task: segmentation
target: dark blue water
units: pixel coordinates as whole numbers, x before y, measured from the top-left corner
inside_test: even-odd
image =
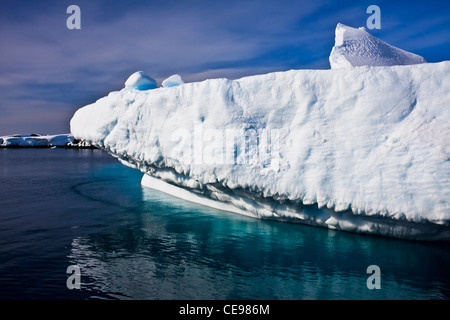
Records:
[[[141,173],[122,165],[105,153],[98,150],[72,150],[56,149],[22,150],[0,149],[0,299],[86,299],[90,298],[115,299],[392,299],[450,299],[450,248],[449,244],[406,241],[354,234],[274,221],[262,221],[189,203],[140,186]],[[370,265],[379,265],[381,272],[381,289],[368,290],[366,269]],[[75,264],[81,269],[81,289],[68,290],[66,268]]]

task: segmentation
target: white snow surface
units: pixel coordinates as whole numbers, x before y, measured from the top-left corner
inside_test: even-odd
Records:
[[[157,81],[147,75],[142,71],[138,71],[134,73],[126,80],[125,85],[125,87],[132,88],[139,90],[146,90],[153,89],[157,88]]]
[[[180,85],[185,83],[180,75],[176,74],[174,74],[163,81],[162,84],[163,87],[172,87]]]
[[[237,80],[215,79],[146,91],[124,88],[78,110],[71,120],[71,131],[75,138],[85,140],[115,155],[121,162],[144,172],[143,184],[187,199],[186,192],[192,192],[191,200],[209,205],[211,200],[221,203],[223,209],[257,217],[293,221],[341,230],[377,234],[409,239],[450,240],[450,61],[402,66],[378,67],[360,67],[326,70],[292,70],[242,78]],[[272,151],[269,158],[260,151],[261,161],[216,161],[210,161],[211,141],[228,141],[227,130],[238,132],[271,132],[278,138],[268,144]],[[181,150],[188,150],[194,140],[193,162]],[[224,155],[218,150],[215,155]]]
[[[332,69],[359,66],[384,66],[405,65],[420,64],[426,62],[424,58],[415,54],[395,47],[373,36],[362,27],[356,29],[340,23],[336,26],[335,35],[335,44],[332,50],[329,58],[330,64]]]

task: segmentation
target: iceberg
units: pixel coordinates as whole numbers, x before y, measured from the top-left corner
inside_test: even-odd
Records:
[[[124,164],[144,172],[141,184],[184,199],[220,209],[259,218],[296,222],[338,230],[408,239],[450,241],[450,85],[450,61],[399,66],[367,66],[326,70],[293,70],[246,77],[234,80],[222,78],[190,83],[168,89],[142,90],[126,87],[76,111],[69,124],[73,135],[109,152]]]
[[[0,148],[50,148],[54,147],[63,148],[95,148],[88,143],[84,141],[78,141],[70,134],[45,135],[33,134],[15,134],[13,135],[0,137]]]
[[[336,26],[335,35],[335,44],[329,58],[330,64],[332,69],[339,68],[343,68],[359,66],[385,66],[418,64],[426,62],[424,58],[415,54],[395,47],[373,36],[362,27],[356,29],[340,23]]]
[[[15,134],[13,135],[0,137],[0,147],[7,147],[11,148],[16,147],[22,148],[27,147],[43,148],[54,147],[64,147],[68,143],[75,141],[71,134],[48,135],[30,134]]]

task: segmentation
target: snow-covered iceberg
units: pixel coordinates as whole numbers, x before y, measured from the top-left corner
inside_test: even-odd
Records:
[[[248,77],[236,80],[217,79],[145,91],[125,88],[78,110],[71,120],[71,132],[76,138],[85,140],[113,154],[123,162],[144,172],[143,184],[193,201],[252,216],[299,222],[336,229],[412,239],[450,240],[450,82],[450,61],[438,63],[388,67],[363,67],[329,70],[295,70]]]
[[[331,70],[295,70],[248,77],[235,80],[216,79],[184,84],[181,79],[175,79],[176,86],[166,85],[155,89],[156,82],[141,72],[132,75],[124,88],[78,110],[71,120],[71,131],[73,135],[111,153],[123,163],[144,172],[142,185],[160,190],[184,199],[225,210],[255,217],[297,222],[334,229],[412,239],[450,241],[450,61],[429,64],[421,57],[391,46],[362,30],[338,24],[336,31],[336,44],[330,56]]]
[[[13,135],[0,137],[0,148],[50,148],[54,147],[63,148],[93,148],[93,146],[88,143],[84,141],[78,141],[70,134],[45,135],[35,134],[15,134]]]
[[[383,66],[406,65],[418,64],[426,62],[424,58],[415,54],[395,47],[373,36],[362,27],[357,29],[339,23],[336,28],[335,33],[335,44],[329,58],[330,64],[332,69],[339,68],[344,68],[358,66]]]
[[[20,148],[29,147],[43,148],[54,147],[64,147],[67,143],[75,141],[71,134],[48,135],[30,134],[15,134],[13,135],[0,137],[0,147],[22,147]]]

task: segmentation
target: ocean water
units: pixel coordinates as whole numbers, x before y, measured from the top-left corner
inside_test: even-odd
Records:
[[[115,159],[100,150],[30,149],[0,149],[0,299],[275,299],[288,300],[311,299],[450,299],[450,244],[417,242],[354,234],[282,222],[258,220],[189,203],[140,186],[141,173],[122,165]],[[367,268],[370,264],[379,266],[381,288],[370,290],[367,286]],[[69,289],[66,283],[69,276],[67,268],[73,265],[80,267],[81,289]]]

